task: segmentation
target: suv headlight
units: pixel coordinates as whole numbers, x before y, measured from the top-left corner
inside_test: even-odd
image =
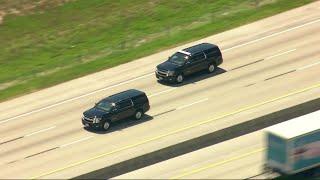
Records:
[[[101,118],[94,117],[93,122],[94,123],[100,123]]]
[[[168,71],[168,76],[172,76],[176,73],[174,71]]]

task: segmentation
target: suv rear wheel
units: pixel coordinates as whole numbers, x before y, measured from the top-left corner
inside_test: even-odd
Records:
[[[214,72],[217,68],[217,66],[213,63],[211,64],[209,64],[208,69],[209,74],[210,73]]]
[[[135,118],[136,120],[140,120],[143,114],[144,113],[140,110],[137,110],[135,114]]]
[[[178,83],[182,83],[184,79],[184,78],[183,74],[179,74],[176,78],[176,82]]]

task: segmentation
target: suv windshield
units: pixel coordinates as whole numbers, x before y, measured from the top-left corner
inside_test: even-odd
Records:
[[[111,111],[114,106],[112,105],[114,104],[107,101],[101,101],[95,105],[95,107],[106,111]]]
[[[181,53],[178,52],[176,53],[169,58],[169,61],[175,64],[182,65],[184,64],[189,57],[188,55]]]

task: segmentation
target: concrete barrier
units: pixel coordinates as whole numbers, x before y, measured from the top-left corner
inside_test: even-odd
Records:
[[[156,151],[128,160],[103,168],[92,172],[75,177],[74,179],[107,179],[139,169],[162,161],[166,160],[203,148],[240,136],[253,132],[278,123],[300,116],[307,114],[320,109],[320,98],[310,101],[285,109],[263,116],[226,128],[189,140]]]

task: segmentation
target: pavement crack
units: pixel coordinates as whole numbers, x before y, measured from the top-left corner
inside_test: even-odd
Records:
[[[152,117],[154,117],[162,115],[176,110],[177,109],[172,109],[165,111],[157,114]]]
[[[21,139],[25,136],[21,136],[10,140],[4,141],[6,142],[1,142],[0,145],[6,144],[7,143],[18,140],[19,139]]]
[[[265,59],[261,59],[256,61],[255,61],[247,64],[236,67],[229,70],[230,71],[231,71],[245,67],[262,61]]]
[[[256,84],[258,83],[253,83],[249,84],[244,86],[244,87],[248,87]]]
[[[296,71],[297,70],[292,70],[281,74],[270,77],[264,80],[265,81],[267,81],[281,76],[291,73]]]
[[[53,148],[39,152],[35,154],[30,155],[24,158],[25,159],[35,156],[41,154],[54,150],[60,147],[55,147]]]

